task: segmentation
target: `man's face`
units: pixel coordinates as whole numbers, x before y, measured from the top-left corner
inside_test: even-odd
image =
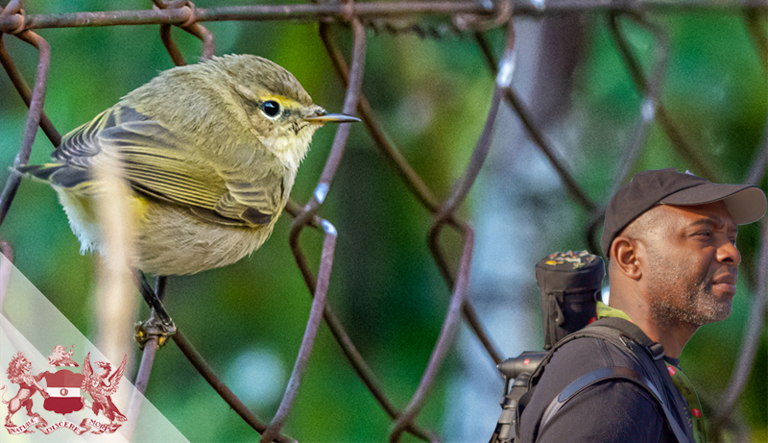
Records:
[[[736,290],[737,267],[741,259],[735,245],[737,228],[723,202],[696,206],[660,206],[653,210],[667,211],[659,220],[662,225],[647,238],[648,263],[647,288],[652,315],[660,324],[674,324],[682,322],[697,326],[726,319],[732,311],[732,300]]]

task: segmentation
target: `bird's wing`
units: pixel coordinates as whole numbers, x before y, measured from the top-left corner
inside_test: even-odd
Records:
[[[54,162],[41,165],[23,165],[17,168],[21,173],[27,173],[61,187],[86,194],[94,192],[89,169],[102,151],[98,138],[99,132],[108,127],[114,126],[124,120],[139,120],[147,118],[132,109],[116,105],[106,110],[87,123],[66,134],[52,155]]]
[[[224,177],[228,191],[227,195],[218,202],[214,211],[226,217],[244,220],[251,225],[267,225],[282,209],[281,204],[284,191],[283,175],[278,170],[268,169],[260,177],[244,179],[240,173],[227,174],[219,171]]]
[[[227,225],[256,226],[268,224],[279,211],[283,193],[283,179],[280,168],[273,166],[265,149],[261,156],[265,158],[251,159],[251,164],[257,163],[258,167],[249,167],[245,173],[243,165],[224,168],[191,157],[187,146],[172,133],[157,122],[150,121],[130,122],[101,131],[99,139],[106,152],[118,152],[123,161],[126,175],[133,188],[156,197],[189,207],[198,216],[211,222]],[[229,147],[234,151],[243,151],[252,154],[260,151],[251,146],[239,147]]]
[[[127,106],[116,105],[99,114],[91,121],[82,125],[65,135],[53,154],[52,158],[67,165],[87,168],[92,165],[98,154],[102,152],[98,137],[101,131],[127,122],[149,120],[144,115]]]
[[[66,135],[52,156],[58,163],[39,166],[28,166],[22,171],[50,181],[56,185],[86,193],[93,192],[92,168],[104,156],[118,156],[122,161],[127,179],[135,191],[187,207],[199,217],[214,223],[237,226],[257,226],[269,223],[279,213],[284,187],[281,167],[251,167],[261,173],[258,177],[248,176],[236,165],[219,170],[213,165],[192,157],[189,144],[181,140],[161,124],[127,106],[116,105]],[[264,149],[259,159],[251,164],[262,162],[275,163]],[[250,146],[242,146],[240,150],[252,153],[262,151]]]
[[[126,177],[134,189],[164,200],[183,205],[209,210],[214,210],[218,201],[227,191],[223,179],[217,175],[214,169],[191,158],[189,148],[172,133],[156,121],[141,121],[129,122],[105,129],[99,135],[99,141],[107,155],[117,155],[122,161]]]
[[[105,152],[117,152],[123,162],[127,179],[135,189],[158,198],[186,206],[200,217],[210,222],[227,225],[256,226],[268,224],[279,213],[284,187],[281,169],[265,150],[259,150],[253,146],[231,147],[232,151],[244,152],[253,155],[261,151],[261,157],[251,159],[249,168],[239,164],[224,168],[191,156],[188,146],[158,122],[148,121],[129,122],[103,130],[98,138]]]

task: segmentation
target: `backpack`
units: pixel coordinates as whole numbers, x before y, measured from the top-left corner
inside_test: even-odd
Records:
[[[596,303],[601,300],[601,283],[605,275],[604,262],[600,257],[584,251],[577,252],[569,251],[550,254],[535,265],[535,274],[541,297],[541,308],[544,339],[544,350],[549,350],[559,341],[569,334],[582,329],[596,319]]]
[[[577,379],[564,388],[558,396],[554,398],[544,412],[538,424],[538,429],[542,428],[571,398],[588,387],[607,379],[620,379],[629,381],[646,390],[660,405],[664,413],[667,425],[680,443],[690,443],[695,441],[690,427],[685,424],[681,425],[671,410],[676,410],[682,421],[686,416],[670,393],[676,391],[663,359],[664,354],[662,346],[648,338],[639,327],[630,322],[620,318],[603,318],[578,331],[574,332],[557,342],[541,360],[533,374],[523,373],[517,377],[509,392],[501,401],[502,414],[490,443],[520,442],[520,418],[531,399],[547,365],[556,350],[570,341],[584,337],[600,338],[613,344],[623,351],[635,356],[643,368],[642,374],[630,368],[618,366],[605,367],[589,373]],[[665,389],[665,386],[675,390]]]

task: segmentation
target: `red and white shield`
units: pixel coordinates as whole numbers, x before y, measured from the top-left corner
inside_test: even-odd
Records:
[[[61,370],[54,373],[48,373],[45,377],[47,386],[46,391],[50,397],[45,399],[43,407],[47,410],[62,414],[66,414],[72,412],[81,410],[84,407],[81,396],[81,387],[84,376],[67,370]]]

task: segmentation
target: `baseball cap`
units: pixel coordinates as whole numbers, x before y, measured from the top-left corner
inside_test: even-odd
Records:
[[[752,185],[716,184],[688,172],[680,173],[674,168],[642,171],[636,174],[631,181],[619,189],[610,201],[606,211],[604,229],[600,243],[604,254],[608,258],[612,241],[625,227],[642,214],[658,204],[663,204],[683,206],[704,204],[723,201],[728,211],[737,225],[747,224],[758,220],[765,214],[768,202],[762,189]]]

